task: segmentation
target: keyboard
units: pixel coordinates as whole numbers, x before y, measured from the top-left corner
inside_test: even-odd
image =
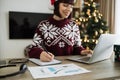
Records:
[[[89,57],[86,57],[82,58],[78,59],[78,60],[87,61],[91,58]]]

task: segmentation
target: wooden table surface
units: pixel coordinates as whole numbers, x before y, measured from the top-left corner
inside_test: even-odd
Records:
[[[92,72],[80,74],[67,76],[55,77],[49,78],[39,79],[35,79],[38,80],[115,80],[120,79],[120,62],[116,62],[110,59],[102,61],[92,64],[88,64],[80,63],[72,61],[66,60],[66,57],[68,56],[59,56],[61,57],[56,57],[57,59],[62,61],[62,64],[74,63],[75,64],[86,69],[91,71]],[[34,80],[29,71],[27,70],[24,74],[20,74],[15,76],[3,78],[1,79],[0,80]],[[2,69],[0,69],[0,75],[1,73],[4,74],[12,73],[18,71],[19,71],[19,65],[16,67],[10,67]],[[34,64],[29,61],[28,63],[27,61],[27,66],[38,66]]]

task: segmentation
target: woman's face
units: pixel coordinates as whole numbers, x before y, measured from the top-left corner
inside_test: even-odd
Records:
[[[59,6],[59,11],[62,19],[63,18],[68,18],[71,13],[73,9],[73,5],[65,3],[60,3]]]

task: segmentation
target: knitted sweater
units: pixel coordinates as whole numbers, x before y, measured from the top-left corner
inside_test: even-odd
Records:
[[[44,51],[44,50],[41,45],[40,45],[43,40],[43,42],[47,50],[52,53],[56,56],[60,56],[71,55],[80,54],[80,52],[84,49],[81,45],[80,36],[79,28],[75,23],[74,21],[67,19],[62,20],[58,21],[52,18],[50,18],[47,20],[41,21],[36,30],[35,34],[33,38],[33,42],[34,42],[31,46],[27,47],[29,49],[28,53],[29,57],[35,58],[39,58],[42,51]]]

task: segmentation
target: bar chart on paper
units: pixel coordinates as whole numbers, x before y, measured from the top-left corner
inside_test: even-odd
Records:
[[[34,79],[41,78],[56,77],[61,76],[65,76],[78,74],[90,72],[90,71],[84,68],[83,68],[71,63],[72,64],[63,64],[57,65],[45,66],[39,67],[41,66],[32,67],[28,67],[29,70],[31,74]]]

